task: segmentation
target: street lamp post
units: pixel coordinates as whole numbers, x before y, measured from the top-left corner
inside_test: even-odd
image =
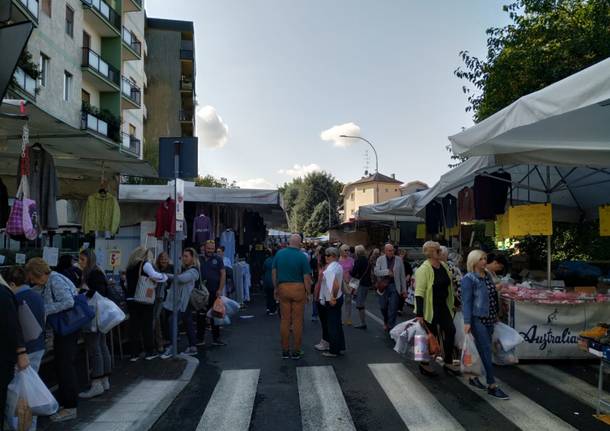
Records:
[[[377,174],[378,170],[378,155],[376,150],[372,143],[368,140],[364,138],[359,136],[345,135],[341,135],[338,137],[344,138],[348,138],[359,139],[367,143],[373,150],[375,156],[375,160],[376,164],[375,171]]]

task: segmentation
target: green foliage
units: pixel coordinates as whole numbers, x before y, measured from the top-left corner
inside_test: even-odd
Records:
[[[462,87],[470,102],[465,111],[473,113],[475,122],[479,122],[502,109],[524,95],[534,92],[596,63],[610,56],[610,0],[519,0],[504,6],[512,22],[503,28],[491,28],[487,30],[487,54],[485,60],[472,56],[467,50],[459,53],[465,65],[454,72],[456,76],[469,82],[470,86]]]
[[[38,79],[40,74],[39,68],[37,64],[33,61],[32,56],[30,52],[24,49],[21,54],[18,61],[18,66],[28,75],[34,79]]]
[[[217,178],[209,174],[202,177],[200,176],[195,179],[195,186],[205,187],[226,188],[235,189],[240,188],[236,185],[236,181],[229,181],[226,177]]]
[[[309,236],[314,236],[328,231],[329,227],[328,218],[328,203],[330,199],[331,213],[331,226],[339,222],[339,215],[337,210],[340,200],[340,195],[343,185],[330,174],[325,172],[313,172],[302,178],[298,178],[280,188],[284,206],[288,215],[290,229],[294,232],[302,232]]]

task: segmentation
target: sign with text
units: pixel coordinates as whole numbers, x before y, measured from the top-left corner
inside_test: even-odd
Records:
[[[508,217],[509,220],[508,225],[510,237],[520,237],[529,235],[536,236],[548,236],[552,235],[552,204],[528,204],[530,205],[513,206],[509,208]]]
[[[425,239],[426,237],[426,225],[424,224],[418,224],[416,230],[416,239]]]
[[[176,206],[176,221],[183,221],[185,217],[184,214],[184,181],[181,179],[176,179],[176,194],[175,198]]]
[[[114,269],[115,268],[119,267],[121,263],[121,250],[117,249],[113,249],[109,252],[108,257],[108,265]]]
[[[604,205],[599,207],[599,218],[600,232],[600,236],[610,236],[610,205]]]
[[[43,260],[50,266],[57,266],[58,262],[59,253],[59,249],[55,247],[44,247],[43,250]]]

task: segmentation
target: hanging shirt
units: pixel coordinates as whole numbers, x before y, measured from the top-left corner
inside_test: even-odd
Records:
[[[107,231],[114,235],[118,231],[120,223],[120,209],[116,197],[109,193],[96,193],[88,197],[87,202],[83,211],[82,220],[83,231],[86,233],[93,231]]]
[[[473,190],[474,194],[475,218],[478,220],[495,220],[497,214],[504,214],[507,196],[510,185],[511,175],[506,172],[496,172],[488,175],[477,175],[474,180]]]
[[[442,198],[442,204],[445,223],[446,228],[452,228],[458,225],[458,219],[457,198],[449,194]]]
[[[201,214],[193,219],[193,227],[192,240],[194,244],[200,245],[206,242],[207,240],[212,239],[212,223],[210,218],[205,215]]]
[[[176,226],[175,217],[175,201],[172,199],[168,199],[160,204],[157,210],[156,215],[156,222],[155,237],[159,238],[163,238],[166,232],[170,234],[170,235],[174,235]]]
[[[220,245],[225,248],[225,256],[234,264],[235,252],[235,233],[231,230],[226,230],[221,233],[220,239]]]
[[[443,223],[442,208],[440,204],[435,201],[431,201],[425,208],[426,231],[430,234],[437,234],[442,231]]]
[[[459,191],[458,196],[458,218],[459,222],[467,222],[471,221],[475,219],[474,194],[472,189],[468,187],[465,187]]]

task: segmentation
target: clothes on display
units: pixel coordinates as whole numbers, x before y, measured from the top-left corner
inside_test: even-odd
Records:
[[[195,245],[200,245],[204,243],[209,239],[213,239],[212,222],[210,218],[205,215],[206,214],[201,213],[193,219],[192,240]]]
[[[233,271],[234,285],[235,291],[236,301],[242,305],[245,300],[246,302],[250,301],[251,276],[250,269],[250,265],[243,261],[239,261],[234,264]]]
[[[459,222],[467,222],[471,221],[475,219],[475,213],[474,194],[472,189],[468,187],[465,187],[459,191],[458,196],[458,218]]]
[[[426,232],[433,235],[437,234],[442,231],[443,227],[443,213],[441,205],[436,201],[432,201],[425,207]]]
[[[159,238],[163,238],[167,232],[170,235],[175,235],[176,222],[175,221],[175,200],[168,198],[160,204],[157,210],[156,215],[156,220],[155,237]]]
[[[220,245],[225,248],[225,255],[233,264],[235,257],[235,232],[231,229],[225,229],[220,236]]]
[[[120,225],[120,210],[118,202],[115,196],[105,191],[101,191],[89,196],[83,212],[82,219],[83,232],[87,233],[92,231],[97,232],[107,232],[113,235],[117,233]]]
[[[20,157],[17,176],[17,183],[21,182],[21,165],[29,160],[29,164],[24,168],[29,171],[28,177],[29,181],[30,198],[36,202],[38,217],[38,223],[41,229],[54,230],[58,228],[58,220],[56,202],[59,191],[59,185],[54,162],[53,156],[39,144],[35,144],[27,148],[27,153],[25,158]]]
[[[245,210],[243,214],[243,234],[241,239],[240,237],[240,245],[248,245],[257,243],[263,241],[267,234],[267,229],[262,217],[256,212]]]
[[[6,227],[6,226],[10,212],[10,208],[8,202],[8,192],[5,184],[4,184],[0,178],[0,229]]]
[[[458,225],[458,202],[456,197],[450,194],[449,194],[442,198],[443,216],[444,214],[445,226],[448,228],[452,228]]]
[[[475,218],[478,220],[495,220],[497,214],[504,214],[508,192],[510,188],[511,175],[508,172],[498,171],[488,175],[477,175],[474,180],[473,190],[474,194]]]

